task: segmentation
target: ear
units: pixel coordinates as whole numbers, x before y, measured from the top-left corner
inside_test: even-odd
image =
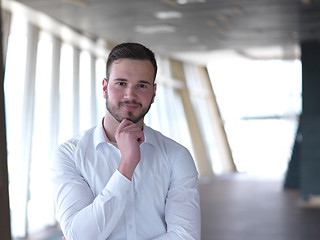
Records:
[[[105,77],[102,82],[103,90],[103,97],[106,98],[106,94],[108,83],[108,81]]]
[[[153,87],[154,89],[154,91],[152,101],[153,104],[154,100],[154,99],[156,95],[157,84],[155,82]]]

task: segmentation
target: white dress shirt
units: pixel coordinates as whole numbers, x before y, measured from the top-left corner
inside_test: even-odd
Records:
[[[63,233],[67,240],[77,239],[82,240],[95,240],[116,239],[120,240],[169,239],[200,239],[201,224],[198,185],[198,174],[191,156],[188,150],[179,144],[148,127],[144,125],[145,142],[141,144],[141,159],[135,170],[132,181],[123,176],[117,169],[120,162],[121,154],[115,143],[111,143],[106,136],[101,123],[98,126],[87,131],[81,137],[72,139],[61,145],[56,150],[52,167],[57,214]]]

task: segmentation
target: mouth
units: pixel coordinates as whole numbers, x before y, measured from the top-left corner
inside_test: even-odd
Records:
[[[136,105],[131,105],[126,104],[122,105],[122,107],[123,108],[128,111],[133,111],[137,109],[139,107]]]
[[[141,107],[141,104],[137,103],[127,102],[122,102],[121,104],[120,102],[120,106],[126,110],[129,111],[133,111]]]

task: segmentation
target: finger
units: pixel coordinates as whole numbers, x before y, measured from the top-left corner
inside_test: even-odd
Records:
[[[144,135],[140,137],[136,140],[140,143],[138,144],[142,144],[145,140]]]
[[[135,139],[141,144],[143,141],[144,143],[144,135],[143,131],[139,128],[135,129],[126,129],[125,132],[128,133],[133,134],[134,137],[135,135]]]
[[[141,128],[136,124],[130,121],[125,119],[125,120],[122,121],[118,127],[117,131],[118,133],[123,132],[142,132]]]
[[[137,125],[131,121],[127,119],[123,119],[120,124],[119,127],[122,126],[120,127],[125,127],[131,125]]]
[[[120,135],[130,133],[139,143],[139,145],[144,142],[144,134],[141,128],[136,124],[129,120],[125,119],[119,124],[117,131],[116,129],[116,131],[115,135],[120,137]]]

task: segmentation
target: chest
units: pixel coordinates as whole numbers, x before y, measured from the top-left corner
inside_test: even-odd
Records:
[[[170,184],[170,179],[171,165],[165,154],[151,146],[141,146],[141,159],[135,170],[133,178],[133,195],[137,198],[141,197],[146,198],[152,197],[150,198],[158,197],[162,199],[165,198]],[[101,193],[101,191],[106,185],[111,177],[118,168],[121,158],[121,154],[119,150],[113,146],[106,148],[102,148],[93,153],[92,152],[88,153],[85,152],[79,153],[77,164],[80,173],[85,179],[92,190],[95,197]]]

